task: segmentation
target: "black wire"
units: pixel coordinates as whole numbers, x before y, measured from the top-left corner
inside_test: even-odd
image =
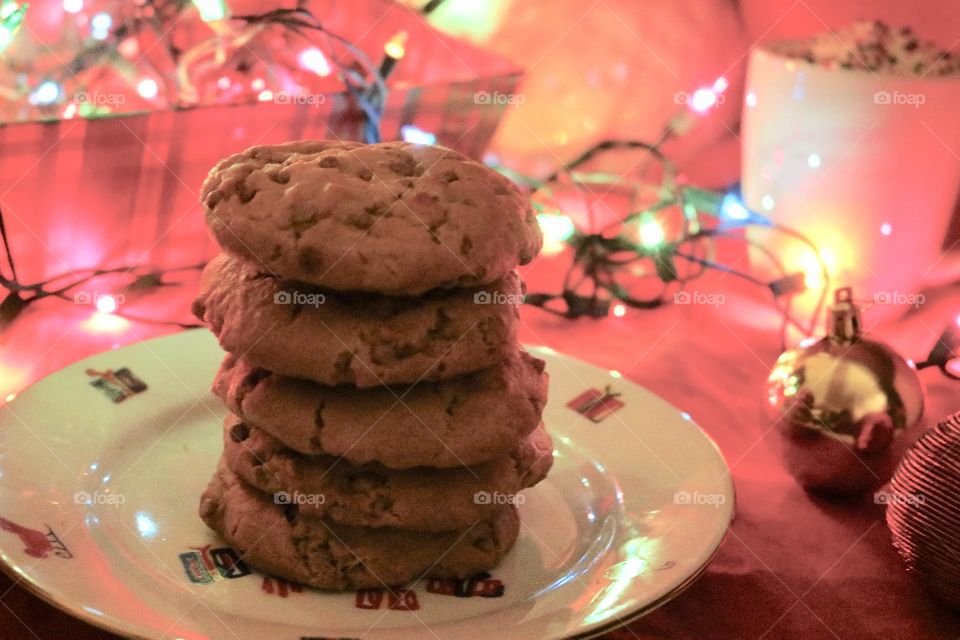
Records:
[[[446,0],[430,0],[420,10],[422,15],[426,16],[430,14],[442,5]]]
[[[14,259],[10,247],[9,240],[2,208],[0,206],[0,235],[2,239],[6,256],[7,262],[9,266],[11,274],[11,279],[9,282],[14,285],[18,285],[18,279]]]
[[[644,149],[656,158],[664,167],[675,173],[676,167],[672,161],[665,156],[658,146],[637,140],[625,140],[609,139],[597,143],[572,160],[564,164],[558,169],[542,180],[544,184],[556,181],[562,173],[567,173],[587,162],[600,153],[616,149]]]
[[[722,264],[688,255],[678,252],[673,252],[676,256],[701,265],[706,268],[713,269],[745,280],[754,284],[760,285],[765,287],[769,287],[769,283],[756,277],[728,266]]]

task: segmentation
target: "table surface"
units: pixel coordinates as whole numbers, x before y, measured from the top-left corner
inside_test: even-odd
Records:
[[[673,638],[720,639],[773,638],[903,638],[956,640],[960,634],[960,617],[930,600],[906,572],[892,546],[882,507],[869,498],[843,502],[811,498],[785,473],[770,445],[770,422],[764,415],[761,402],[766,376],[780,349],[778,318],[762,298],[717,276],[697,282],[698,287],[726,292],[722,305],[669,305],[653,311],[631,311],[623,318],[568,321],[531,308],[523,309],[521,338],[529,344],[543,344],[606,368],[616,369],[687,411],[717,441],[731,469],[738,497],[736,521],[719,553],[705,574],[682,595],[648,616],[607,636],[619,639]],[[96,352],[177,330],[98,317],[87,307],[53,300],[43,301],[16,321],[0,342],[0,398],[69,363]],[[0,575],[0,638],[113,638],[46,605],[6,577]],[[955,317],[960,295],[949,292],[929,297],[921,313],[873,329],[908,357],[920,358],[929,350],[945,320]],[[927,389],[927,416],[911,437],[960,408],[960,385],[930,370],[920,372]],[[189,320],[186,311],[197,283],[189,281],[130,304],[141,315]],[[558,273],[546,260],[527,272],[535,289]]]

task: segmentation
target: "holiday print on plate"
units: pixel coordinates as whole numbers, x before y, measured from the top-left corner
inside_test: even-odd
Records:
[[[594,423],[599,423],[626,405],[619,399],[620,393],[613,391],[609,384],[602,390],[591,388],[578,395],[567,403],[567,407],[586,417]]]
[[[51,553],[58,557],[65,559],[73,559],[73,555],[59,537],[48,524],[43,525],[48,530],[45,532],[26,527],[5,518],[0,517],[0,529],[14,534],[19,537],[24,545],[24,553],[35,558],[44,559]]]
[[[113,403],[119,403],[134,395],[144,392],[148,389],[148,385],[134,374],[129,368],[123,367],[115,371],[111,369],[102,372],[90,368],[85,371],[86,375],[94,378],[89,385],[102,391]]]
[[[211,544],[195,546],[178,555],[188,581],[194,584],[208,584],[245,577],[254,573],[242,559],[242,555],[230,547],[215,547]],[[502,598],[506,591],[504,583],[487,572],[483,572],[466,579],[425,579],[423,583],[426,593],[461,598]],[[362,589],[355,592],[354,605],[356,609],[367,610],[418,611],[421,606],[417,593],[413,588],[385,589]],[[264,594],[286,598],[292,594],[305,592],[303,585],[272,576],[262,575],[261,590]]]

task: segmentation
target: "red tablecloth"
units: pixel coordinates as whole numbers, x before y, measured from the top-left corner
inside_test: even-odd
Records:
[[[739,294],[718,278],[698,285],[728,291],[725,305],[678,305],[597,321],[566,321],[534,309],[524,309],[522,338],[527,342],[544,344],[604,367],[614,368],[686,410],[718,442],[732,470],[738,496],[736,521],[720,552],[706,573],[685,593],[652,614],[609,636],[615,638],[751,639],[756,638],[886,638],[956,640],[960,631],[960,617],[931,601],[904,571],[883,520],[883,509],[868,498],[857,502],[833,502],[810,498],[783,470],[767,441],[769,422],[762,413],[763,384],[780,347],[775,318],[761,299]],[[0,347],[2,395],[87,354],[171,331],[139,324],[104,327],[90,323],[90,308],[46,301],[17,322]],[[0,638],[98,638],[111,636],[64,615],[0,576]],[[882,335],[910,357],[922,357],[960,301],[952,296],[930,297],[922,312],[909,320],[881,328]],[[921,372],[928,391],[927,415],[921,429],[960,408],[960,383],[950,382],[933,370]],[[152,313],[169,317],[186,308],[195,285],[189,284],[149,299]],[[536,266],[533,280],[540,280],[549,266]]]

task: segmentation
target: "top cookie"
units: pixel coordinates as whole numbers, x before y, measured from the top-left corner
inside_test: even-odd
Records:
[[[535,257],[543,240],[530,203],[507,178],[457,152],[445,148],[396,142],[367,145],[353,142],[299,141],[277,145],[257,146],[224,159],[215,166],[203,184],[201,198],[208,226],[224,250],[253,261],[261,271],[334,289],[364,291],[398,295],[418,295],[437,287],[468,286],[493,282]]]

